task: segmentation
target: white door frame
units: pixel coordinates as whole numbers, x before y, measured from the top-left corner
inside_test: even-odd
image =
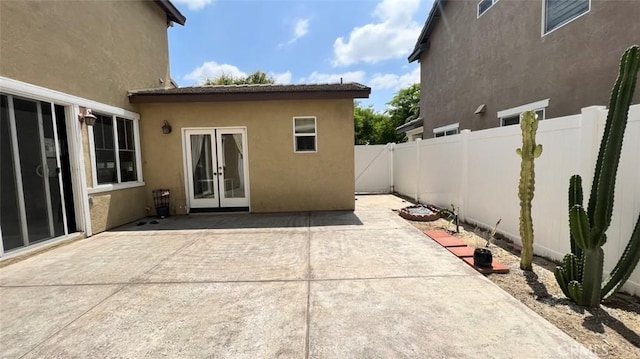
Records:
[[[13,163],[18,203],[18,209],[23,240],[23,246],[16,249],[24,249],[31,245],[29,238],[28,224],[26,220],[26,215],[22,173],[19,154],[14,105],[14,100],[16,97],[23,100],[36,103],[36,109],[38,132],[38,136],[37,140],[40,146],[41,173],[45,195],[46,207],[50,237],[46,240],[55,239],[55,234],[53,220],[53,210],[51,200],[51,190],[49,180],[52,169],[48,167],[48,154],[46,154],[44,135],[44,120],[42,104],[44,102],[49,103],[51,114],[51,123],[53,138],[55,161],[56,168],[61,168],[59,141],[57,128],[58,124],[58,120],[55,113],[55,105],[65,107],[50,100],[44,99],[35,99],[28,95],[15,95],[11,92],[7,91],[2,91],[2,93],[7,99],[8,118],[10,131],[10,138],[13,151]],[[65,194],[63,188],[62,171],[56,171],[56,176],[58,180],[59,192],[62,208],[63,226],[64,236],[70,234],[67,222],[66,213]],[[4,255],[4,248],[0,230],[0,256]],[[65,121],[65,128],[68,122],[69,121]]]
[[[84,157],[85,149],[82,142],[82,124],[77,120],[80,113],[80,106],[93,109],[95,111],[101,111],[118,115],[119,114],[134,117],[138,115],[130,111],[106,104],[28,83],[5,77],[0,76],[0,92],[9,95],[19,96],[27,99],[48,102],[65,107],[66,127],[71,167],[71,176],[74,198],[74,208],[76,216],[76,225],[79,231],[83,231],[87,237],[93,235],[92,231],[89,202],[88,191],[86,179]],[[0,232],[0,257],[4,254],[2,244],[1,229]]]
[[[185,156],[185,172],[189,179],[185,182],[187,191],[187,197],[190,202],[190,206],[197,208],[214,208],[219,207],[219,195],[217,180],[217,167],[213,160],[217,158],[216,150],[217,150],[215,134],[213,130],[203,129],[190,129],[184,131],[183,142],[184,140]],[[191,154],[191,143],[190,136],[193,135],[210,135],[210,146],[209,150],[211,154],[211,169],[213,173],[211,180],[211,184],[213,194],[213,198],[201,199],[195,199],[194,193],[193,180],[189,174],[193,172],[193,168]]]
[[[215,203],[209,207],[203,207],[206,208],[245,207],[250,207],[250,196],[248,152],[248,147],[247,130],[246,126],[232,126],[228,127],[188,127],[182,128],[183,175],[186,203],[186,210],[188,214],[192,208],[204,208],[196,206],[192,202],[192,185],[190,177],[191,169],[191,156],[190,141],[187,140],[187,134],[211,134],[213,148],[212,153],[215,158],[221,151],[219,137],[223,134],[229,134],[241,132],[242,134],[244,182],[245,197],[237,200],[233,198],[223,199],[223,195],[218,189],[217,183]],[[217,177],[224,176],[224,172],[216,168],[213,169],[223,174]]]

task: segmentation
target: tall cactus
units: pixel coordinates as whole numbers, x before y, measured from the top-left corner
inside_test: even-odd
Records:
[[[523,143],[521,148],[516,149],[516,153],[521,157],[521,167],[518,196],[520,200],[520,218],[519,229],[523,247],[522,249],[520,266],[522,270],[532,271],[533,249],[533,241],[534,237],[531,211],[532,205],[531,203],[534,196],[535,182],[534,159],[540,157],[542,150],[542,145],[536,144],[535,139],[538,126],[538,115],[533,111],[524,111],[521,116],[520,127],[521,125]]]
[[[558,282],[565,295],[581,306],[598,307],[601,300],[613,294],[628,278],[640,259],[640,215],[629,241],[621,258],[608,279],[603,282],[602,277],[604,254],[602,247],[606,242],[606,231],[610,224],[613,210],[615,182],[629,110],[640,69],[640,46],[634,45],[625,51],[621,59],[619,75],[615,83],[610,100],[608,115],[596,165],[587,211],[583,208],[581,181],[580,177],[576,175],[571,178],[569,196],[569,218],[572,252],[566,255],[561,266],[556,268],[555,275]]]

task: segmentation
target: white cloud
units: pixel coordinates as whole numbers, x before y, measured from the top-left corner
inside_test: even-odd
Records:
[[[385,59],[401,57],[409,53],[418,37],[422,27],[412,19],[419,6],[420,0],[383,0],[377,5],[373,14],[379,22],[370,23],[353,29],[346,40],[342,37],[337,38],[334,43],[334,66],[349,65],[360,62],[375,63]]]
[[[360,82],[360,83],[364,80],[366,73],[363,71],[355,71],[340,73],[320,73],[315,71],[307,77],[301,78],[299,82],[304,83],[338,83],[342,80],[344,82]]]
[[[303,37],[308,33],[309,29],[309,19],[301,19],[297,21],[296,22],[293,31],[293,36],[290,40],[285,43],[283,43],[279,44],[280,47],[293,44],[295,42],[299,39]]]
[[[237,67],[233,65],[225,64],[219,64],[213,61],[209,61],[204,63],[200,66],[188,74],[184,76],[184,80],[190,80],[195,82],[202,83],[208,79],[213,79],[221,76],[222,75],[228,75],[234,77],[242,77],[248,75]]]
[[[274,79],[276,84],[291,84],[292,82],[292,73],[289,71],[281,73],[270,73],[270,74]]]
[[[213,61],[208,61],[203,64],[184,76],[183,77],[184,79],[195,83],[202,84],[208,79],[214,79],[224,75],[231,76],[235,78],[244,77],[248,75],[248,73],[241,70],[236,65],[224,64],[219,64]],[[272,76],[277,84],[288,84],[292,83],[292,74],[289,70],[285,72],[279,73],[269,72],[269,76]]]
[[[199,10],[212,3],[214,1],[212,0],[173,0],[174,3],[178,4],[182,4],[186,5],[189,9],[194,11]]]
[[[377,73],[372,76],[368,84],[373,88],[380,89],[393,89],[397,90],[408,86],[412,84],[420,82],[420,68],[416,67],[413,71],[403,74],[399,75],[395,74],[385,74]]]

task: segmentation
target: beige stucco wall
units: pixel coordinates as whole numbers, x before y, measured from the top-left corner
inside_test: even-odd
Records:
[[[128,101],[127,91],[133,89],[163,87],[169,85],[168,64],[168,46],[166,22],[166,15],[153,1],[0,1],[0,76],[41,86],[126,109],[136,110]],[[158,80],[163,79],[164,85]]]
[[[95,194],[89,196],[89,203],[91,218],[92,230],[94,234],[101,232],[106,230],[135,220],[143,217],[147,215],[146,207],[145,203],[146,199],[146,191],[144,186],[139,187],[108,192]]]
[[[117,107],[137,112],[137,107],[129,103],[127,93],[131,89],[166,87],[170,84],[166,14],[152,1],[31,1],[0,1],[0,76],[29,83]],[[137,219],[146,215],[145,187],[89,195],[92,232],[97,233]],[[81,131],[87,187],[92,188],[91,162],[87,128],[84,124]]]
[[[153,207],[151,189],[171,188],[171,213],[184,214],[186,202],[183,165],[182,127],[222,127],[245,126],[247,130],[250,194],[250,208],[252,212],[274,212],[328,210],[354,210],[354,194],[353,101],[349,99],[337,100],[259,101],[253,102],[144,104],[140,105],[141,118],[140,123],[144,174],[147,187],[147,205]],[[293,116],[317,116],[318,153],[294,153],[293,146]],[[162,133],[161,126],[166,119],[174,129],[168,136]]]

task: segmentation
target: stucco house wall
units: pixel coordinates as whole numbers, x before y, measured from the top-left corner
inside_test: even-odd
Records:
[[[289,100],[179,103],[146,103],[140,104],[143,159],[145,179],[148,188],[147,205],[153,208],[153,201],[150,193],[152,189],[167,188],[171,190],[171,214],[186,214],[186,199],[183,164],[183,127],[246,127],[247,134],[250,199],[250,209],[253,213],[322,210],[354,210],[354,196],[353,99],[327,99],[322,100]],[[293,116],[317,116],[317,153],[294,153],[293,130]],[[166,119],[174,130],[169,134],[163,134],[161,127]]]
[[[137,112],[137,105],[129,103],[127,95],[129,89],[166,87],[170,86],[167,29],[167,14],[156,2],[150,1],[0,1],[0,76],[130,111]],[[90,194],[88,202],[93,233],[97,233],[146,215],[145,186],[135,188]],[[91,168],[93,159],[90,153],[88,127],[82,124],[80,133],[85,167],[79,170],[85,172],[87,187],[92,189]],[[66,120],[78,122],[74,117]]]
[[[546,110],[546,119],[579,113],[582,107],[608,104],[611,88],[616,78],[620,56],[627,47],[640,41],[640,4],[634,1],[606,1],[592,0],[589,12],[552,32],[542,35],[542,13],[543,1],[500,0],[478,18],[476,1],[448,0],[445,4],[428,40],[429,44],[419,57],[421,68],[421,115],[424,119],[424,138],[434,137],[432,129],[459,122],[460,129],[477,130],[501,125],[496,112],[549,98],[549,105]],[[481,104],[486,104],[486,111],[480,115],[474,113]],[[634,103],[640,103],[640,91],[634,96]]]
[[[0,75],[117,107],[135,111],[136,107],[128,102],[127,93],[129,89],[162,87],[170,83],[169,74],[167,27],[167,15],[153,1],[0,1],[1,20],[0,25],[0,52],[2,56],[0,63]]]

